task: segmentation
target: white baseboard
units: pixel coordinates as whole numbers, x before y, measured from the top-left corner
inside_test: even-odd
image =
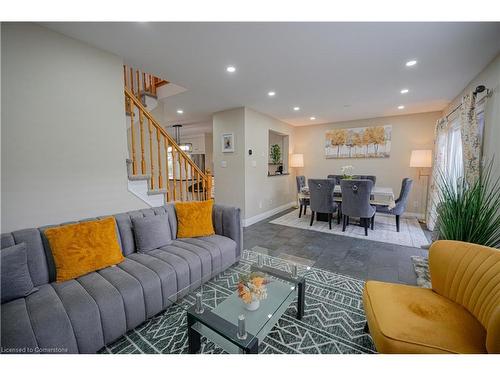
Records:
[[[288,209],[297,205],[297,202],[293,201],[295,202],[290,202],[286,204],[260,214],[254,216],[243,220],[243,227],[246,227],[251,225],[268,218],[278,213]]]

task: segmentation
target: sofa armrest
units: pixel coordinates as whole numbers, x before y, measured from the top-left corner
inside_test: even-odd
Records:
[[[233,239],[236,243],[236,258],[239,259],[241,254],[243,242],[243,238],[241,216],[240,208],[215,204],[213,207],[213,222],[216,234],[224,236]]]

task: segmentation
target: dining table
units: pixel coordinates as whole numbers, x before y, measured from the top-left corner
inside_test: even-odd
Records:
[[[390,209],[394,208],[396,204],[395,201],[393,189],[389,187],[374,186],[372,189],[370,203],[371,205],[376,206],[386,207]],[[342,202],[341,189],[340,185],[336,185],[334,188],[334,201],[340,203]],[[308,187],[304,187],[298,194],[298,198],[299,200],[303,199],[308,200],[310,199],[310,195]],[[325,219],[322,215],[318,215],[318,220],[323,221],[327,221],[327,215],[324,215]]]

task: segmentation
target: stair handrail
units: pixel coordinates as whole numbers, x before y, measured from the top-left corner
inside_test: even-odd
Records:
[[[133,106],[137,107],[141,121],[142,123],[142,115],[146,118],[149,124],[156,129],[157,133],[162,135],[167,142],[177,154],[178,162],[182,158],[184,161],[186,175],[185,176],[187,182],[188,167],[186,163],[191,167],[192,179],[194,181],[194,174],[199,177],[195,180],[198,184],[201,182],[203,187],[202,194],[205,193],[205,199],[210,199],[212,187],[212,177],[209,170],[203,171],[199,168],[184,150],[182,150],[173,137],[165,130],[145,107],[140,99],[138,99],[130,89],[124,87],[126,106],[129,110],[132,117],[131,123],[133,121],[134,111]],[[135,156],[135,147],[133,139],[133,128],[132,130],[132,144],[131,148],[132,156],[132,174],[135,174],[137,169],[137,160]],[[174,177],[174,200],[176,195],[175,176]],[[180,181],[182,181],[182,170],[179,162],[179,171],[181,175]],[[181,200],[183,200],[182,189],[182,184],[180,190],[180,194]],[[141,152],[143,153],[143,143],[141,138]],[[142,154],[141,162],[143,163],[145,154]],[[153,175],[153,164],[151,164],[151,175]],[[167,174],[166,178],[168,185],[169,177]],[[145,169],[142,163],[141,170]],[[175,164],[173,172],[175,175]],[[161,174],[158,179],[161,180]],[[153,185],[153,177],[151,179]],[[199,193],[199,185],[198,185],[198,191]],[[161,165],[158,167],[161,169]],[[151,133],[150,140],[151,142]]]

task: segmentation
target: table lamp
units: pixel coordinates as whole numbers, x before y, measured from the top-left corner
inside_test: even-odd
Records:
[[[290,160],[290,167],[296,168],[300,168],[304,167],[304,161],[303,154],[292,154]]]

